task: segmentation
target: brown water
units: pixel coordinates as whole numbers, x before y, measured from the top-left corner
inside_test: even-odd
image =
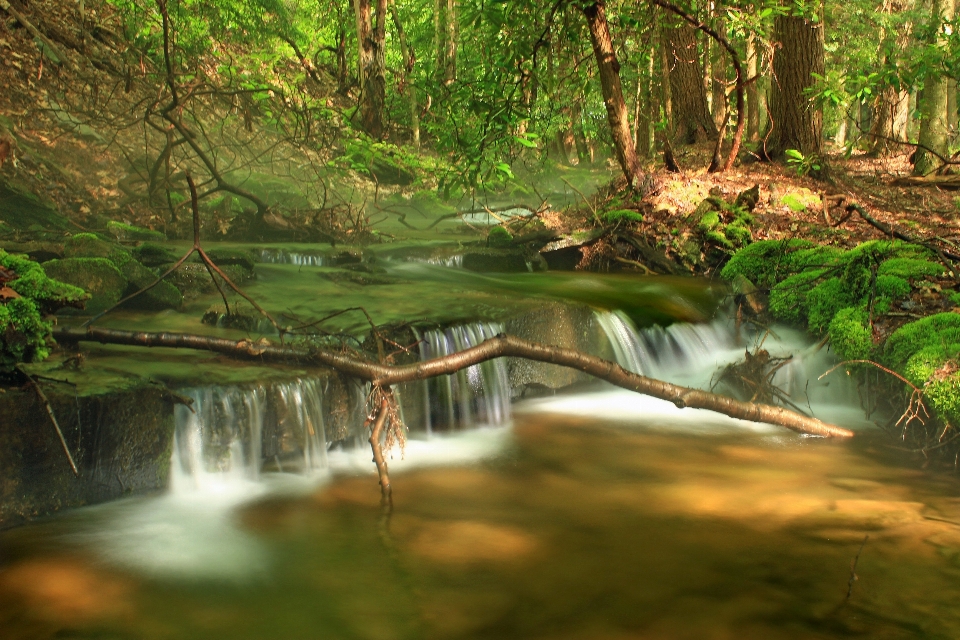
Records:
[[[606,638],[611,639],[960,638],[960,495],[957,479],[896,464],[877,439],[866,436],[845,444],[775,432],[728,432],[724,435],[695,435],[546,414],[520,416],[501,454],[474,465],[413,470],[394,476],[395,510],[387,523],[382,520],[373,476],[344,476],[303,496],[263,498],[232,513],[235,526],[211,533],[244,572],[176,577],[134,570],[107,561],[97,537],[76,534],[112,527],[117,546],[126,538],[123,510],[152,509],[150,500],[78,512],[0,535],[0,638],[232,639],[399,638]],[[862,546],[852,584],[850,567]]]

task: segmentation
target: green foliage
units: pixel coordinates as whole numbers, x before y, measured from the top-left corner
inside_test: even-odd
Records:
[[[869,328],[867,315],[863,309],[848,307],[838,311],[830,322],[828,330],[831,346],[842,360],[869,359],[873,348],[872,336]]]
[[[17,363],[41,360],[48,355],[47,344],[50,338],[51,324],[42,318],[42,314],[51,313],[63,306],[82,306],[89,296],[81,289],[63,283],[48,277],[40,265],[22,256],[12,255],[0,249],[0,266],[20,276],[7,285],[21,296],[0,304],[0,375],[9,373]]]
[[[821,171],[822,166],[822,161],[817,155],[805,155],[798,150],[794,149],[787,149],[784,153],[787,164],[795,170],[798,176],[803,176],[809,173]]]
[[[927,260],[915,258],[898,257],[889,259],[881,264],[877,272],[879,276],[895,276],[907,280],[915,280],[927,277],[937,277],[942,276],[945,270],[942,265]]]

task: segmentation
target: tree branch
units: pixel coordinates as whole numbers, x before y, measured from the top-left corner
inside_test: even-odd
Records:
[[[535,343],[511,336],[501,335],[458,353],[418,363],[397,366],[373,363],[344,354],[326,350],[307,351],[272,345],[190,334],[133,332],[95,327],[71,328],[57,327],[54,331],[54,339],[66,342],[87,341],[148,347],[159,346],[207,350],[235,357],[270,362],[289,362],[326,366],[381,387],[450,374],[467,367],[499,357],[517,357],[576,369],[625,389],[671,402],[678,407],[707,409],[735,418],[778,425],[802,433],[830,437],[852,437],[852,431],[822,422],[781,407],[743,402],[708,392],[684,387],[632,373],[612,362],[574,350]]]

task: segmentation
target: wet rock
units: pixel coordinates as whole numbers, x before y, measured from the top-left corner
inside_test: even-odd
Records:
[[[415,175],[396,161],[390,158],[383,156],[377,156],[371,163],[369,169],[371,174],[380,184],[391,185],[406,186],[412,184],[415,179]]]
[[[181,291],[185,299],[193,299],[205,294],[216,293],[217,289],[205,265],[199,262],[189,262],[182,265],[166,279]],[[251,273],[239,265],[224,265],[221,269],[234,284],[240,286],[252,277]],[[162,265],[157,271],[163,272],[173,265]]]
[[[209,258],[219,267],[233,265],[241,267],[252,274],[257,260],[253,254],[247,251],[226,249],[215,249],[206,252]]]
[[[463,268],[477,272],[500,273],[526,272],[530,270],[523,252],[515,250],[491,248],[466,252],[463,257]]]
[[[151,310],[179,309],[183,301],[183,295],[177,288],[165,279],[146,291],[125,303],[124,307],[134,309]],[[156,280],[158,274],[131,257],[127,262],[120,267],[120,271],[129,284],[123,295],[129,295],[150,285]]]
[[[205,324],[221,328],[237,329],[253,333],[276,333],[276,329],[269,320],[252,307],[237,305],[227,312],[223,304],[210,306],[200,320]]]
[[[362,253],[355,251],[341,251],[333,256],[331,262],[332,266],[339,266],[362,263],[363,259]]]
[[[128,282],[117,267],[107,258],[66,258],[43,263],[44,270],[49,277],[81,288],[92,295],[86,306],[87,312],[95,313],[105,310],[118,302],[126,291]]]
[[[36,262],[41,263],[51,260],[65,257],[63,243],[36,241],[29,242],[3,242],[0,247],[10,253],[27,255],[32,260]]]
[[[385,285],[396,284],[400,282],[398,278],[389,277],[380,273],[361,270],[359,271],[347,269],[340,270],[326,270],[319,273],[320,277],[339,283],[351,283],[363,286],[374,285]]]
[[[151,268],[176,262],[183,254],[178,254],[168,247],[152,243],[147,242],[133,249],[131,253],[134,257],[144,265]]]

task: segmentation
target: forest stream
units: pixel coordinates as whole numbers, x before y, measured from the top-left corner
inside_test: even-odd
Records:
[[[775,378],[795,403],[821,418],[859,431],[849,442],[808,437],[591,384],[567,394],[511,402],[505,364],[497,360],[424,385],[403,387],[404,405],[430,407],[412,419],[405,451],[393,450],[389,462],[395,485],[393,512],[382,512],[369,448],[324,433],[324,386],[308,378],[250,386],[194,386],[181,391],[194,399],[195,414],[180,405],[167,492],[73,510],[0,534],[0,624],[6,638],[535,638],[953,638],[960,633],[956,602],[960,572],[960,504],[956,477],[922,471],[904,463],[863,414],[857,390],[841,370],[818,380],[834,360],[799,332],[777,326],[772,333],[738,326],[721,311],[711,321],[639,328],[623,311],[594,311],[592,328],[605,336],[607,350],[626,368],[687,385],[709,388],[722,368],[760,344],[773,355],[794,356]],[[499,331],[496,324],[477,322],[429,332],[422,339],[423,358],[467,346]],[[274,420],[302,435],[299,460],[271,458],[264,449]],[[695,287],[650,279],[690,306]],[[446,273],[470,282],[470,275],[448,268]],[[588,276],[599,290],[604,276]]]

